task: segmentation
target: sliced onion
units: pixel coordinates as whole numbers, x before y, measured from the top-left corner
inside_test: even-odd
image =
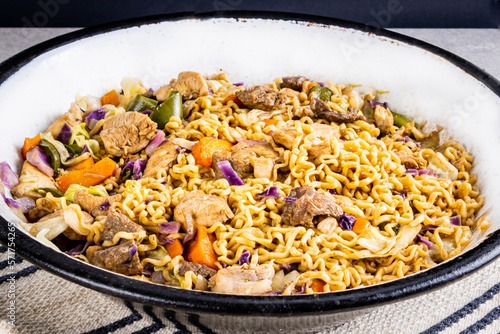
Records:
[[[180,229],[180,223],[176,221],[172,221],[172,222],[158,224],[158,232],[164,234],[169,234],[178,233]]]
[[[461,216],[457,215],[458,216],[454,216],[450,218],[450,224],[458,226],[459,226],[463,225],[461,223]]]
[[[192,150],[192,147],[198,142],[196,141],[191,141],[181,138],[174,138],[173,141],[173,143],[183,148],[190,150]]]
[[[242,253],[238,262],[240,264],[238,265],[248,264],[250,263],[250,259],[251,255],[249,251],[246,251]]]
[[[161,145],[165,138],[165,134],[163,130],[162,132],[160,129],[152,141],[148,144],[145,150],[145,151],[148,156],[152,156],[157,147]]]
[[[69,144],[72,134],[72,128],[65,122],[63,126],[56,139],[64,144]]]
[[[217,164],[220,170],[224,176],[228,181],[230,185],[235,186],[239,186],[244,185],[244,183],[237,174],[232,167],[229,161],[225,160],[221,160]]]
[[[425,244],[430,251],[431,247],[432,249],[433,243],[428,240],[424,239],[421,235],[417,235],[417,239],[421,242]]]
[[[254,196],[260,198],[271,197],[277,199],[281,196],[280,195],[278,192],[278,188],[275,186],[271,186],[263,192],[256,195]]]
[[[334,195],[337,195],[337,193],[336,189],[329,189],[329,192]]]
[[[32,198],[28,197],[23,197],[16,200],[16,202],[20,205],[21,209],[22,212],[25,213],[35,208],[36,207],[36,203],[35,202]]]
[[[16,209],[21,210],[21,205],[13,199],[9,198],[8,198],[3,194],[1,194],[1,195],[6,203],[6,204],[12,208]]]
[[[19,184],[18,176],[16,174],[11,168],[7,162],[4,161],[0,163],[0,178],[2,182],[8,189],[12,189],[14,187]]]
[[[164,244],[170,244],[174,242],[175,240],[175,239],[168,237],[162,234],[160,234],[157,236],[159,241]]]
[[[429,175],[435,177],[437,177],[437,175],[433,170],[429,169],[423,169],[418,172],[419,174],[417,175]]]
[[[54,171],[50,165],[49,160],[47,156],[42,150],[40,147],[37,146],[33,148],[26,154],[26,160],[34,166],[36,167],[42,172],[48,176],[51,177],[54,175]]]

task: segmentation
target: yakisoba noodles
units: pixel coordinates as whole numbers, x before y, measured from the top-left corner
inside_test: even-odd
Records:
[[[22,152],[26,159],[17,185],[11,190],[17,201],[7,200],[22,220],[22,226],[44,243],[88,263],[145,281],[185,288],[237,294],[296,294],[335,291],[370,285],[403,277],[431,267],[460,253],[468,244],[477,225],[477,214],[484,202],[471,171],[473,159],[462,144],[454,141],[440,142],[440,127],[427,133],[407,116],[395,112],[385,103],[378,102],[378,93],[360,93],[355,85],[316,82],[304,77],[284,77],[267,84],[250,87],[241,83],[231,84],[225,73],[204,77],[194,72],[184,72],[157,91],[149,90],[137,79],[123,79],[121,92],[113,90],[100,97],[78,96],[68,112],[53,123],[45,132],[25,141]]]

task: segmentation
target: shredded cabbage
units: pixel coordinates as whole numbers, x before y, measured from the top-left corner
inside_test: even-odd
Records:
[[[66,191],[64,194],[64,198],[65,198],[67,202],[73,202],[74,200],[74,196],[75,192],[79,189],[87,189],[89,194],[104,197],[109,195],[107,191],[104,186],[100,185],[96,186],[92,186],[88,188],[77,184],[72,184]]]
[[[53,145],[58,152],[61,160],[61,163],[65,166],[71,166],[76,164],[86,159],[92,155],[88,152],[74,158],[70,158],[70,155],[64,144],[54,139],[51,133],[50,132],[46,134],[42,134],[41,138],[47,141]]]
[[[60,249],[53,243],[45,237],[46,235],[50,230],[48,229],[43,229],[37,234],[35,238],[47,246],[57,251],[60,251]]]

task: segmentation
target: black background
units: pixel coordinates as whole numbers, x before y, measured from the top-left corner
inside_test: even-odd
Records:
[[[173,0],[146,0],[142,1],[120,0],[0,0],[0,27],[7,27],[83,27],[135,17],[182,12],[209,12],[216,11],[249,10],[257,11],[262,10],[309,14],[344,19],[383,27],[394,28],[498,28],[499,0],[334,0],[327,1],[315,0],[309,1],[287,0],[260,0],[256,1],[240,0],[195,0],[191,1]]]

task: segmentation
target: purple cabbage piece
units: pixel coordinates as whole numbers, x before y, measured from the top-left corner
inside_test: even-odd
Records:
[[[408,174],[414,176],[414,177],[419,175],[419,171],[418,171],[415,169],[409,169],[407,170],[406,170],[404,174],[406,175]]]
[[[166,185],[168,185],[168,182],[166,181],[162,181],[161,184]]]
[[[149,276],[151,276],[153,274],[154,270],[154,265],[152,263],[148,263],[144,266],[143,270],[143,274]]]
[[[337,189],[329,189],[329,192],[334,195],[337,195],[338,194],[336,190]]]
[[[239,82],[237,83],[233,83],[234,86],[242,86],[245,84],[243,82]]]
[[[148,117],[152,115],[151,114],[154,112],[151,110],[145,110],[140,113],[147,115]]]
[[[81,244],[72,249],[65,254],[70,255],[72,255],[70,256],[82,254],[86,251],[89,246],[94,245],[94,243],[93,241],[89,241],[84,244]]]
[[[418,240],[426,245],[428,249],[431,249],[433,245],[433,243],[425,239],[420,235],[417,235],[417,238]]]
[[[283,263],[282,268],[287,274],[292,271],[297,270],[298,270],[298,264],[294,263],[290,264],[284,264]]]
[[[98,209],[103,211],[109,209],[110,205],[109,201],[107,199],[103,204],[99,205]]]
[[[379,102],[374,100],[368,99],[368,100],[372,106],[373,107],[378,106],[376,105],[381,105],[385,107],[386,108],[388,108],[388,106],[387,102]]]
[[[129,250],[129,260],[126,261],[121,264],[123,265],[130,266],[134,255],[136,254],[138,249],[136,245],[133,245]]]
[[[238,262],[239,265],[248,264],[250,263],[250,259],[251,255],[249,251],[246,251],[242,253]]]
[[[124,166],[122,170],[122,174],[125,169],[132,169],[132,174],[131,179],[133,180],[137,180],[141,178],[142,178],[142,173],[148,161],[144,160],[136,159],[134,160],[128,161]]]
[[[145,151],[148,156],[152,156],[157,147],[158,147],[164,142],[165,136],[165,132],[160,130],[161,131],[158,131],[154,138],[147,146],[145,150]]]
[[[16,200],[16,202],[20,205],[21,209],[22,212],[25,213],[35,208],[36,207],[36,203],[35,202],[32,198],[28,197],[23,197]]]
[[[100,108],[98,109],[93,111],[88,114],[85,118],[85,122],[89,127],[91,120],[95,120],[98,121],[104,118],[107,112],[102,108]]]
[[[400,192],[393,192],[393,194],[397,196],[397,195],[401,196],[404,201],[406,198],[407,193],[406,191],[402,191]]]
[[[435,177],[437,177],[436,173],[433,170],[429,169],[421,169],[420,171],[419,169],[418,175],[429,175]]]
[[[183,246],[184,246],[189,242],[194,239],[195,239],[197,232],[197,230],[196,230],[191,234],[189,234],[185,236],[182,242]]]
[[[147,90],[151,93],[154,93],[154,89],[153,88],[149,88],[149,90]]]
[[[324,82],[317,82],[320,87],[325,87],[326,86]]]
[[[54,171],[49,162],[50,159],[49,159],[48,155],[44,153],[42,149],[38,146],[37,146],[33,148],[26,154],[26,160],[30,163],[36,167],[42,172],[48,176],[51,177],[54,175]]]
[[[13,199],[9,198],[6,197],[5,194],[2,193],[1,195],[8,206],[13,208],[16,209],[21,209],[21,205]]]
[[[146,205],[150,203],[153,199],[151,198],[152,197],[148,198],[145,202]]]
[[[284,293],[281,291],[270,291],[272,292],[268,292],[263,295],[281,295]]]
[[[88,144],[85,144],[81,153],[82,154],[86,153],[90,151],[87,145]]]
[[[72,128],[65,122],[58,135],[56,139],[62,143],[65,144],[69,144],[72,134]]]
[[[213,92],[211,88],[208,88],[208,91],[209,95],[213,95]]]
[[[227,268],[227,264],[222,262],[221,266],[222,264],[222,268]]]
[[[440,226],[434,225],[427,225],[423,227],[424,232],[425,231],[429,231],[430,233],[434,233],[435,229]]]
[[[225,160],[221,160],[217,164],[220,170],[231,186],[239,186],[244,185],[244,183],[232,167],[229,161]]]
[[[10,166],[7,162],[3,161],[4,162],[0,162],[0,179],[5,186],[9,189],[11,189],[17,185],[19,184],[19,182],[17,174],[12,170]]]
[[[453,225],[458,226],[462,226],[461,220],[461,216],[457,215],[458,216],[454,216],[450,218],[450,224]]]
[[[283,201],[288,202],[296,202],[297,200],[297,198],[291,197],[287,197],[283,198]]]
[[[405,137],[399,138],[395,141],[404,141],[404,143],[406,143],[412,140],[407,136],[403,136]]]
[[[169,234],[178,233],[181,225],[180,222],[174,221],[171,222],[163,223],[158,224],[158,232],[162,234],[168,235]]]
[[[162,234],[160,234],[157,236],[159,241],[160,241],[160,243],[166,244],[170,244],[174,242],[175,240],[175,239],[168,237]]]
[[[340,216],[339,223],[339,224],[344,230],[348,230],[351,231],[356,220],[356,218],[348,214],[344,213]]]
[[[271,186],[263,192],[256,195],[254,196],[260,198],[271,197],[277,199],[281,196],[279,195],[278,191],[278,188],[275,186]]]

